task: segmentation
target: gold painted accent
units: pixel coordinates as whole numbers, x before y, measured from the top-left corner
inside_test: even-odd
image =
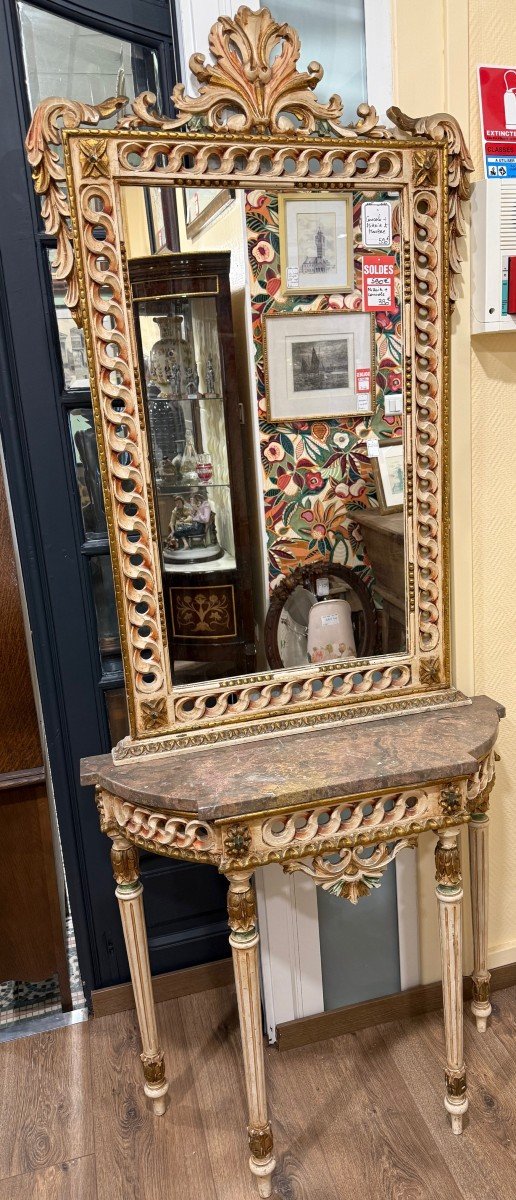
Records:
[[[238,860],[244,857],[250,847],[252,839],[249,827],[245,824],[239,824],[237,823],[228,827],[224,831],[223,843],[224,849],[224,853],[231,859]]]
[[[473,1002],[484,1004],[489,1002],[490,998],[490,973],[487,973],[486,977],[480,979],[473,977],[472,982],[472,994]]]
[[[456,844],[451,847],[447,847],[440,841],[438,841],[435,850],[435,861],[436,867],[435,878],[440,886],[451,887],[456,887],[460,885],[462,881],[459,849]]]
[[[95,178],[105,176],[109,176],[109,163],[107,153],[107,139],[93,139],[80,142],[80,163],[83,175],[86,178],[90,177]]]
[[[459,1073],[452,1072],[447,1070],[445,1073],[445,1079],[447,1095],[459,1098],[466,1094],[466,1072],[463,1070]]]
[[[143,1066],[144,1077],[147,1084],[156,1086],[165,1082],[165,1065],[163,1052],[159,1051],[157,1054],[151,1057],[142,1053],[140,1056]]]
[[[483,815],[488,812],[490,805],[490,797],[496,781],[494,775],[488,784],[487,784],[479,795],[467,800],[467,810],[473,815]]]
[[[255,1128],[248,1126],[248,1134],[250,1151],[254,1159],[269,1159],[273,1151],[273,1137],[270,1121],[266,1126]]]
[[[250,933],[255,930],[256,922],[256,912],[254,892],[250,886],[245,892],[237,891],[230,887],[228,894],[228,914],[230,927],[233,932],[242,933]]]
[[[430,658],[421,660],[420,673],[420,682],[428,686],[438,686],[441,681],[441,666],[438,658]]]
[[[410,612],[415,612],[415,569],[413,563],[409,561],[408,568],[408,584],[409,606]]]
[[[310,876],[316,884],[331,894],[348,900],[355,905],[361,897],[369,895],[373,888],[378,888],[388,866],[402,849],[416,847],[417,837],[399,839],[393,847],[383,842],[375,841],[373,852],[368,858],[360,854],[363,844],[353,849],[339,849],[339,862],[328,861],[321,852],[314,858],[311,866],[303,862],[290,861],[285,864],[284,871],[290,874],[296,871],[300,871]]]
[[[459,785],[455,784],[450,784],[441,790],[440,806],[446,815],[452,815],[459,811],[462,807],[463,797],[462,791]]]
[[[438,182],[438,160],[436,152],[433,149],[415,151],[414,160],[414,165],[413,180],[415,188],[428,187],[436,187]]]
[[[143,725],[145,729],[154,731],[158,730],[162,726],[166,726],[168,722],[167,707],[166,697],[160,697],[143,701],[141,705],[141,712]]]
[[[139,865],[138,861],[139,857],[137,848],[132,844],[118,845],[116,840],[111,849],[111,861],[114,878],[119,886],[125,886],[137,884],[139,881]]]

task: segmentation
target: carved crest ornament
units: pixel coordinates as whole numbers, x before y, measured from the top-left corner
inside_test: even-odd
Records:
[[[457,297],[471,160],[456,120],[443,114],[414,119],[391,107],[391,127],[381,125],[374,107],[361,103],[355,123],[344,124],[342,102],[336,94],[323,104],[314,92],[324,73],[316,62],[299,72],[300,41],[293,27],[274,20],[268,9],[240,8],[234,18],[219,17],[209,36],[212,63],[195,53],[189,64],[200,91],[192,98],[177,84],[172,97],[178,115],[173,119],[157,114],[154,95],[145,92],[132,102],[115,96],[96,106],[58,98],[45,99],[35,111],[26,144],[46,231],[56,239],[55,276],[67,284],[67,305],[85,333],[121,636],[131,735],[113,751],[116,759],[305,728],[384,710],[386,704],[410,710],[456,698],[450,683],[448,628],[447,505],[449,306]],[[394,189],[402,194],[404,302],[408,323],[404,364],[407,438],[411,443],[407,493],[410,597],[409,650],[385,660],[274,672],[185,688],[173,688],[161,587],[155,513],[127,274],[120,194],[124,183],[152,186],[257,187],[273,188]]]

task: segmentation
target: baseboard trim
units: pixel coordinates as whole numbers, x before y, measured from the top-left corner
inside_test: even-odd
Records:
[[[277,1026],[277,1046],[280,1051],[303,1047],[312,1043],[381,1024],[435,1011],[442,1007],[442,987],[440,982],[420,986],[392,995],[323,1013],[282,1023]],[[494,991],[516,985],[516,962],[494,968],[491,973],[491,990]],[[472,993],[471,978],[464,977],[464,999],[470,1001]]]
[[[232,958],[227,958],[210,963],[166,973],[154,977],[153,982],[154,999],[156,1003],[225,986],[234,981]],[[132,985],[128,983],[92,991],[93,1016],[97,1018],[134,1008],[134,998]]]

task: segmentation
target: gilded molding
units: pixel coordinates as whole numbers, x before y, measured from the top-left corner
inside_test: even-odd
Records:
[[[139,881],[139,856],[137,847],[133,844],[129,843],[123,844],[117,844],[126,840],[117,838],[111,848],[111,863],[114,877],[118,886],[123,887],[137,884]]]
[[[472,998],[474,1003],[483,1004],[489,1003],[490,998],[490,973],[486,973],[485,977],[481,978],[476,977],[472,977]]]
[[[445,1075],[446,1090],[448,1095],[457,1098],[465,1096],[467,1084],[465,1070],[461,1070],[459,1073],[446,1070]]]
[[[228,892],[228,914],[230,929],[235,933],[250,933],[254,931],[256,924],[256,910],[254,892],[251,886],[244,891],[237,890],[231,886]]]
[[[163,1052],[159,1051],[157,1054],[151,1057],[142,1053],[140,1056],[143,1066],[143,1072],[146,1083],[152,1086],[162,1085],[165,1081],[165,1065]]]
[[[271,1155],[273,1151],[273,1136],[270,1122],[265,1126],[255,1128],[248,1126],[249,1149],[254,1159],[268,1159]]]
[[[439,840],[436,845],[435,852],[435,860],[436,868],[435,877],[439,886],[450,887],[458,887],[462,881],[459,849],[456,843],[451,846],[446,846]]]

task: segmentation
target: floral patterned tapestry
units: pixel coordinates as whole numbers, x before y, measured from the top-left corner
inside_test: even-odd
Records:
[[[296,567],[323,559],[356,568],[369,583],[373,578],[353,510],[370,506],[376,499],[371,463],[366,450],[365,439],[371,428],[380,440],[401,436],[402,416],[384,416],[384,393],[402,391],[402,355],[399,264],[400,252],[399,202],[380,192],[374,199],[390,199],[393,210],[393,248],[388,252],[396,255],[398,269],[396,283],[397,311],[376,314],[376,409],[375,414],[271,424],[266,418],[262,323],[267,312],[314,312],[362,309],[361,254],[370,252],[361,245],[361,194],[353,195],[353,224],[355,288],[351,293],[312,296],[282,295],[279,250],[278,198],[257,190],[246,193],[246,218],[251,280],[252,317],[258,399],[261,454],[264,477],[264,500],[271,587]]]

